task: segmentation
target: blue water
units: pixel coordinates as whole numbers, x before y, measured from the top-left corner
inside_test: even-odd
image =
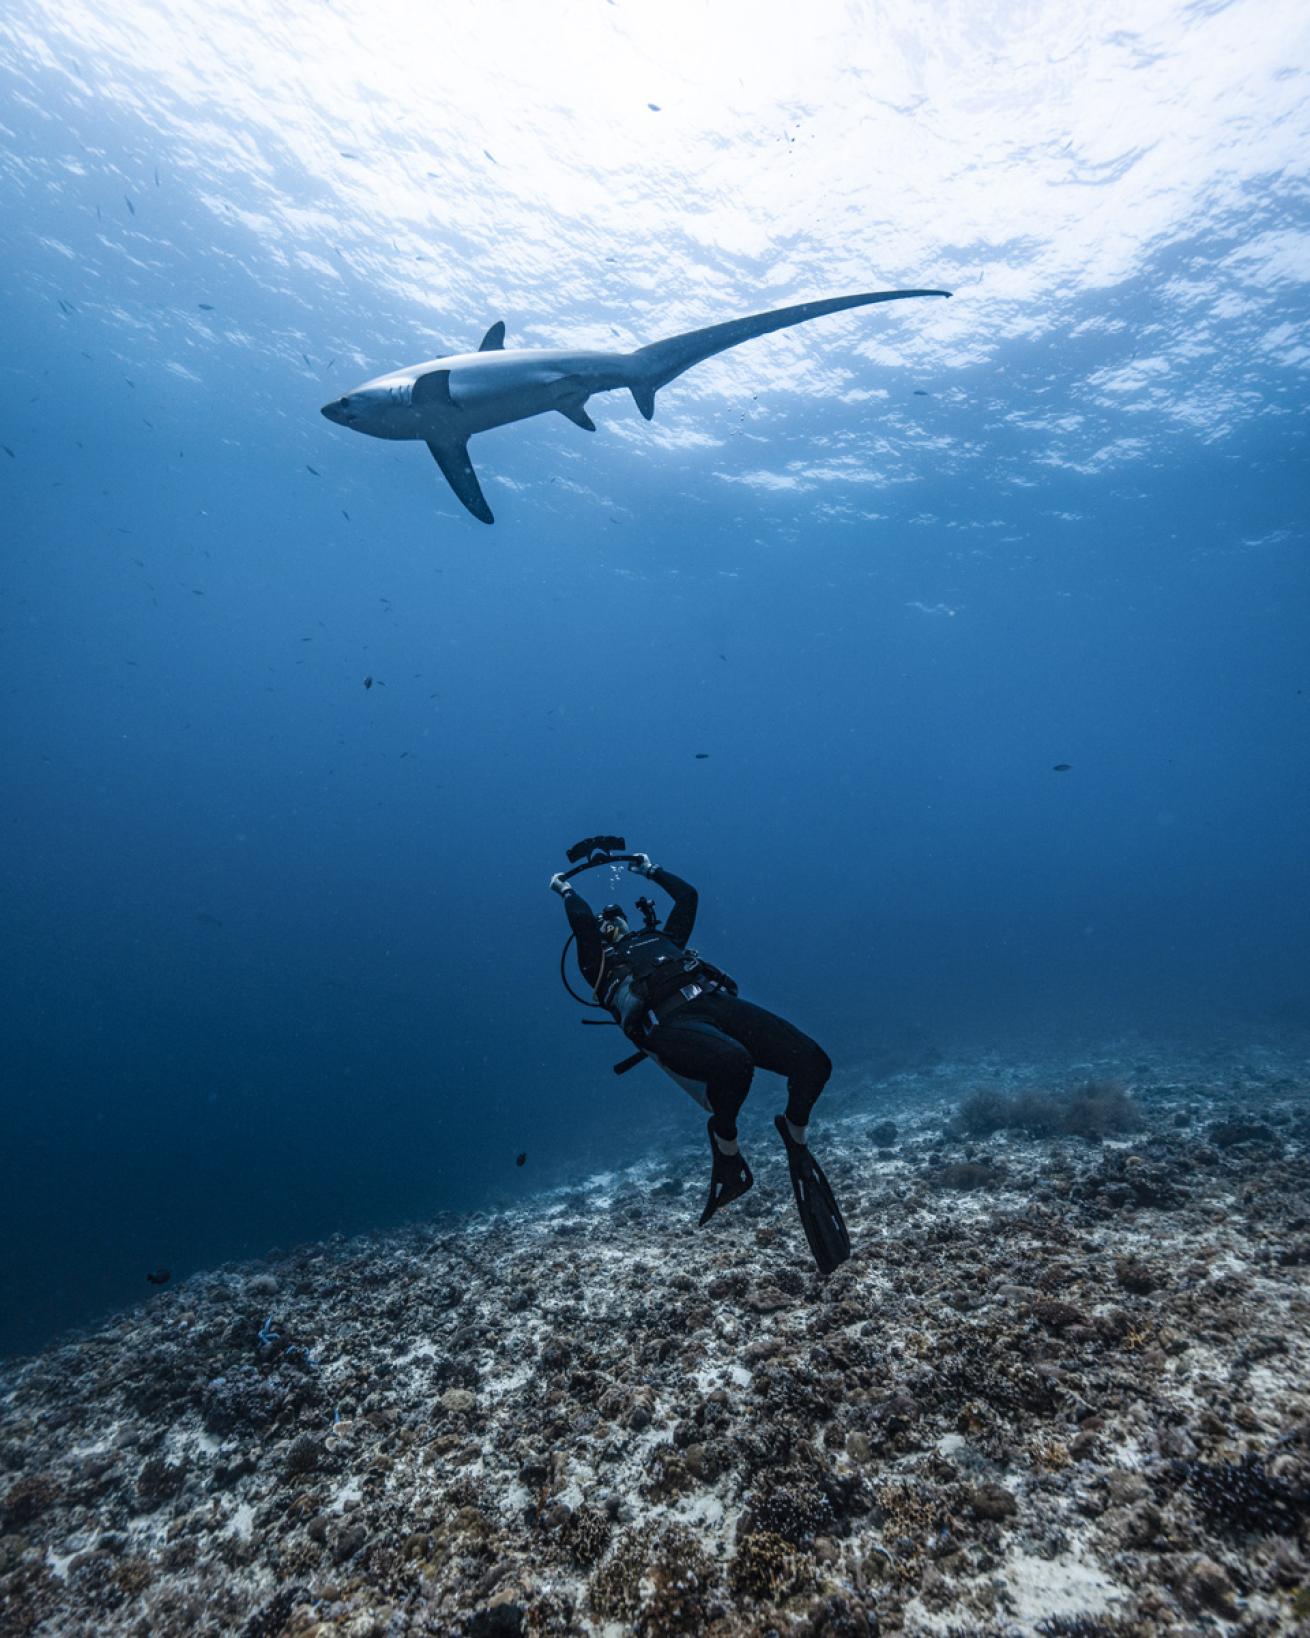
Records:
[[[565,921],[546,883],[577,836],[614,829],[702,890],[697,945],[824,1044],[837,1062],[830,1111],[878,1098],[859,1066],[893,1048],[1075,1059],[1091,1042],[1243,1042],[1310,1016],[1308,341],[1307,22],[1290,3],[1086,8],[817,8],[803,38],[768,9],[602,6],[377,9],[360,4],[16,4],[0,20],[4,763],[0,879],[0,1349],[28,1348],[145,1292],[149,1267],[186,1271],[307,1239],[520,1198],[695,1128],[695,1107],[651,1069],[614,1081],[615,1037],[583,1029],[555,974]],[[511,345],[630,346],[764,308],[854,290],[923,285],[956,295],[827,318],[710,361],[663,391],[649,427],[624,393],[591,400],[594,436],[550,415],[473,441],[495,528],[464,514],[420,444],[382,444],[326,423],[318,406],[377,372],[471,346],[501,317]],[[747,1104],[746,1138],[780,1105],[764,1084]]]

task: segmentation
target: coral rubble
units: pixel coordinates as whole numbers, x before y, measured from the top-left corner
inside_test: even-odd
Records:
[[[827,1638],[882,1633],[1096,1635],[1295,1632],[1310,1620],[1309,1100],[1298,1075],[1214,1062],[1181,1075],[1147,1062],[1117,1076],[1094,1064],[1063,1093],[1049,1075],[938,1064],[892,1076],[861,1102],[839,1088],[814,1135],[853,1232],[856,1255],[827,1282],[815,1276],[793,1213],[782,1153],[744,1123],[758,1185],[701,1235],[678,1177],[700,1181],[701,1152],[690,1136],[669,1155],[513,1211],[316,1245],[183,1280],[102,1328],[0,1369],[0,1630],[9,1635],[313,1635],[711,1634]]]

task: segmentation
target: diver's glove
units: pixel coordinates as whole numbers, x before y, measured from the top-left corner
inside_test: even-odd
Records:
[[[572,884],[563,874],[557,872],[550,879],[549,886],[551,890],[557,893],[562,897],[574,891]]]
[[[653,864],[649,856],[644,853],[637,853],[630,860],[628,866],[629,871],[649,878],[658,867]]]

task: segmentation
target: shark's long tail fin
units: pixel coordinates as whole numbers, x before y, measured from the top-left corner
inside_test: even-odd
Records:
[[[857,307],[896,300],[928,296],[949,297],[950,291],[913,289],[857,294],[804,303],[721,323],[652,343],[627,355],[632,372],[629,388],[642,415],[649,420],[654,416],[654,393],[697,363],[745,341],[831,313]]]

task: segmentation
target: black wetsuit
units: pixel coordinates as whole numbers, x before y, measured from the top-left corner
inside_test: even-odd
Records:
[[[721,988],[712,988],[690,1000],[676,998],[660,1007],[661,1019],[633,1041],[678,1077],[705,1084],[715,1131],[725,1139],[736,1138],[736,1116],[747,1095],[756,1066],[788,1078],[787,1119],[803,1127],[832,1070],[831,1060],[818,1044],[784,1019]],[[563,899],[576,942],[579,967],[589,986],[596,987],[605,950],[594,912],[574,891]],[[699,905],[696,890],[669,872],[657,867],[649,877],[675,900],[662,932],[681,949],[687,945]]]

